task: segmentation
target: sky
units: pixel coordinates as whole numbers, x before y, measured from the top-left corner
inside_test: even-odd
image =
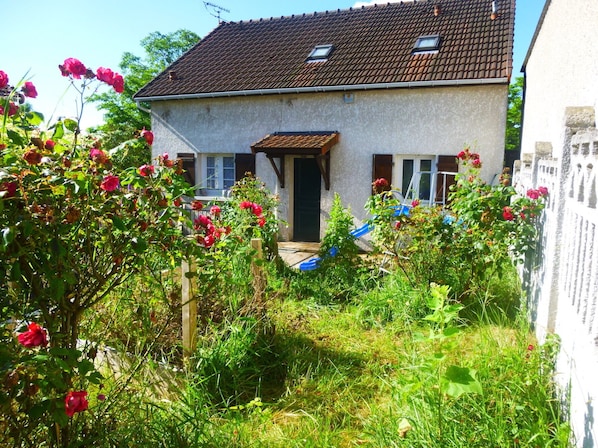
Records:
[[[108,67],[118,72],[123,53],[128,52],[143,58],[144,52],[139,43],[144,37],[155,31],[165,34],[186,28],[203,38],[218,25],[218,11],[223,20],[234,21],[285,16],[356,7],[374,2],[351,0],[221,0],[172,0],[164,1],[132,0],[105,0],[101,2],[89,0],[0,0],[0,19],[2,23],[2,36],[0,40],[0,69],[7,73],[13,85],[24,77],[37,87],[38,97],[30,101],[34,109],[43,113],[47,121],[52,122],[61,116],[75,117],[78,111],[78,95],[70,88],[67,79],[62,77],[58,67],[66,58],[75,57],[95,71],[99,66]],[[513,79],[518,76],[543,7],[545,0],[517,0],[515,27]],[[83,114],[83,127],[101,123],[103,117],[92,104],[86,104]]]

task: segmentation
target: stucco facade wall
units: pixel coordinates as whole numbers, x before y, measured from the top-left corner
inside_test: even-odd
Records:
[[[483,163],[483,175],[489,182],[502,168],[507,100],[507,85],[485,85],[353,92],[353,102],[346,102],[344,92],[326,92],[310,94],[256,96],[169,101],[157,101],[152,104],[153,130],[155,135],[154,150],[157,155],[167,151],[173,157],[182,152],[207,153],[235,153],[250,152],[250,145],[272,132],[305,131],[339,131],[341,141],[331,149],[331,189],[326,191],[322,182],[321,209],[321,232],[335,193],[339,193],[344,205],[350,207],[358,223],[367,218],[364,205],[371,191],[372,154],[415,155],[455,155],[467,144],[480,153]],[[286,184],[284,189],[280,188],[272,167],[263,154],[257,154],[256,173],[281,200],[280,217],[292,224],[293,164],[289,155],[286,161]],[[289,229],[282,237],[288,239],[293,231]]]
[[[598,108],[598,0],[550,0],[550,4],[525,67],[526,85],[524,113],[524,127],[522,133],[522,153],[533,153],[536,142],[552,142],[554,148],[561,148],[564,111],[566,107],[582,107],[587,106]],[[561,152],[553,154],[558,158]]]

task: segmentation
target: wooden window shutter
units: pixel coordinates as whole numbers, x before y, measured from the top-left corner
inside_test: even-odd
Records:
[[[388,154],[373,154],[373,160],[372,183],[379,178],[384,178],[388,181],[389,185],[388,190],[390,190],[390,186],[392,183],[392,178],[393,156]]]
[[[442,172],[457,173],[459,169],[458,161],[456,156],[452,156],[440,155],[438,158],[437,169],[436,196],[435,201],[436,203],[445,204],[448,202],[448,195],[450,192],[450,187],[456,182],[454,174],[444,174]]]
[[[196,160],[194,153],[178,153],[177,156],[178,159],[182,160],[182,167],[184,171],[183,176],[186,181],[190,186],[194,186],[197,184],[196,179],[196,168],[195,164]]]
[[[235,156],[235,180],[238,181],[242,179],[248,172],[255,175],[256,167],[255,154],[247,153],[236,153]]]

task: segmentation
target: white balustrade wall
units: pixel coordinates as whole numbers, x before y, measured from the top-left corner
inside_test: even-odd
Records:
[[[513,183],[522,195],[530,188],[547,187],[549,191],[547,205],[542,218],[540,240],[534,255],[530,256],[521,270],[522,281],[526,292],[530,318],[538,338],[542,343],[552,334],[560,338],[560,351],[557,359],[556,378],[573,429],[576,447],[587,448],[598,446],[598,432],[595,426],[595,408],[598,404],[598,213],[597,205],[598,137],[594,108],[566,108],[561,147],[553,148],[552,142],[536,142],[533,154],[523,154],[521,160],[515,163]]]

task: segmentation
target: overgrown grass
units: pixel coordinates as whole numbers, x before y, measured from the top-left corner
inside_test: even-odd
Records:
[[[312,277],[288,271],[281,275],[269,270],[267,312],[259,319],[227,312],[226,318],[204,325],[196,354],[178,375],[180,389],[173,397],[143,390],[143,375],[123,386],[123,379],[107,379],[104,419],[111,424],[110,436],[97,446],[225,447],[541,447],[568,447],[569,427],[563,421],[551,378],[556,341],[539,348],[530,332],[523,312],[513,315],[518,287],[514,271],[505,270],[478,293],[479,301],[465,308],[466,318],[440,358],[436,340],[417,337],[428,332],[427,289],[414,289],[399,272],[373,280],[373,274],[337,283],[352,295],[335,301],[328,290],[319,295]],[[474,370],[483,392],[452,397],[440,392],[440,374],[452,363]],[[105,332],[122,331],[120,327],[102,318]],[[175,332],[169,329],[158,343],[170,345]],[[148,301],[131,289],[128,301]],[[160,305],[165,316],[169,311],[168,300]],[[237,310],[243,307],[242,298],[233,299]],[[173,351],[162,347],[153,353]],[[335,283],[329,278],[328,288]]]

